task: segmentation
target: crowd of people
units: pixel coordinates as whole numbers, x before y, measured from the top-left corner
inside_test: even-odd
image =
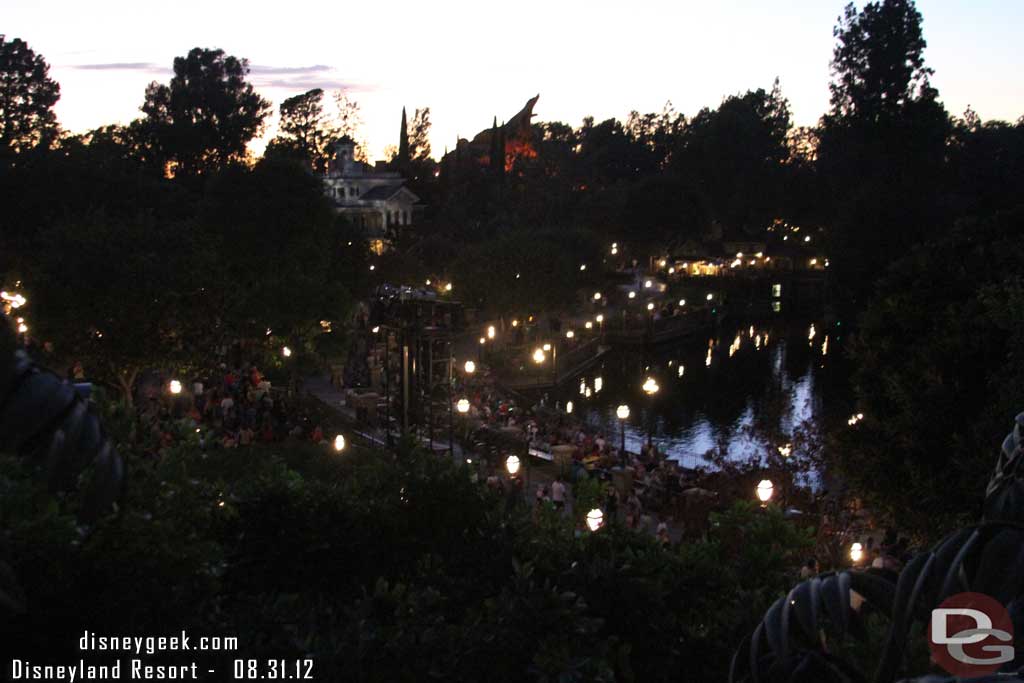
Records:
[[[312,403],[275,388],[254,362],[231,363],[221,354],[221,361],[207,371],[197,374],[188,382],[181,381],[176,385],[177,393],[171,391],[171,378],[153,374],[140,379],[131,407],[125,402],[114,408],[114,415],[126,418],[128,440],[145,456],[157,458],[170,448],[193,438],[202,450],[236,449],[291,440],[307,440],[314,443],[329,443],[324,427],[329,418]],[[81,363],[76,362],[67,370],[69,381],[81,382],[87,377]]]
[[[470,402],[468,418],[476,427],[474,438],[478,449],[490,440],[509,444],[526,442],[528,448],[556,461],[555,453],[569,453],[566,481],[558,478],[549,484],[539,483],[533,494],[538,504],[563,509],[573,484],[594,479],[602,483],[601,505],[606,514],[635,529],[648,529],[666,544],[670,540],[669,525],[678,528],[685,523],[683,492],[698,489],[700,473],[680,468],[676,462],[667,458],[654,444],[642,444],[639,453],[621,450],[617,439],[561,411],[548,406],[545,401],[529,408],[502,391],[482,372],[479,377],[460,388]],[[498,486],[499,477],[494,473],[487,479],[492,486]],[[710,505],[705,505],[704,516],[710,509]]]

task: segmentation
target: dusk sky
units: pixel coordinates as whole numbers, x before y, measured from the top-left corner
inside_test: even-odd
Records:
[[[509,118],[532,96],[540,93],[535,120],[561,120],[576,126],[584,116],[625,118],[630,110],[659,111],[668,99],[685,115],[719,104],[723,96],[761,87],[768,89],[777,75],[798,124],[813,124],[827,108],[832,30],[846,0],[747,0],[635,2],[525,0],[501,3],[457,2],[274,3],[272,11],[255,4],[198,2],[152,3],[111,0],[93,2],[4,0],[2,33],[21,38],[46,58],[63,91],[57,110],[62,126],[74,132],[135,118],[150,80],[169,81],[173,58],[195,46],[217,48],[251,61],[252,79],[261,95],[275,103],[311,88],[346,89],[361,107],[371,158],[380,158],[386,145],[396,144],[401,108],[431,107],[434,156],[490,124],[492,117]],[[946,108],[959,116],[970,103],[983,119],[1014,120],[1024,113],[1024,51],[1020,50],[1019,28],[1024,24],[1024,2],[988,0],[918,0],[928,47],[925,55]],[[273,135],[273,122],[263,137]]]

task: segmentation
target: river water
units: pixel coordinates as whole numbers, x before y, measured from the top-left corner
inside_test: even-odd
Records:
[[[748,459],[788,441],[797,427],[821,428],[826,421],[845,420],[853,411],[849,381],[849,362],[844,358],[842,325],[813,319],[781,319],[753,322],[736,319],[732,324],[723,323],[715,334],[689,339],[648,352],[641,349],[616,349],[599,364],[561,387],[553,398],[563,410],[571,400],[573,412],[617,444],[622,436],[615,408],[625,403],[631,411],[624,427],[627,450],[637,453],[649,434],[660,450],[687,467],[704,464],[703,454],[715,450],[734,460]],[[642,389],[648,377],[658,384],[658,391],[651,396]]]

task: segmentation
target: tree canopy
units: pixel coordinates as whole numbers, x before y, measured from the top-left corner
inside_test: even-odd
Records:
[[[278,134],[268,145],[265,156],[283,155],[293,157],[302,161],[315,171],[321,173],[326,171],[333,143],[338,136],[337,126],[329,119],[323,108],[324,91],[318,88],[286,99],[280,104],[280,118]]]
[[[898,116],[909,103],[922,98],[934,97],[935,91],[930,88],[929,79],[933,71],[925,66],[923,54],[926,44],[921,27],[922,19],[913,0],[882,0],[868,3],[859,13],[853,3],[848,4],[834,31],[837,43],[834,49],[832,65],[834,79],[830,86],[832,115],[876,122],[881,118]]]
[[[59,130],[53,108],[60,96],[60,85],[49,77],[49,66],[41,55],[37,55],[23,40],[16,38],[9,41],[0,33],[0,160],[40,144],[47,144],[55,139]]]
[[[946,144],[950,131],[950,121],[927,77],[932,72],[924,66],[921,17],[912,0],[885,0],[867,4],[861,13],[850,4],[835,30],[837,44],[833,55],[832,110],[822,118],[817,165],[829,191],[823,218],[830,226],[830,251],[843,256],[835,260],[834,272],[840,295],[847,304],[859,308],[870,295],[871,284],[883,273],[885,266],[936,231],[945,231],[953,223],[944,208]]]
[[[896,263],[879,284],[876,296],[863,316],[854,350],[854,380],[859,410],[868,417],[854,427],[840,430],[834,450],[835,464],[860,495],[904,529],[929,536],[976,517],[1007,418],[1021,410],[1020,380],[1024,372],[1019,346],[1024,337],[1024,319],[1020,312],[1024,266],[1024,213],[1020,209],[991,219],[964,221],[950,234],[917,248]]]
[[[319,320],[339,319],[346,310],[347,300],[336,265],[343,253],[341,238],[343,233],[337,229],[335,215],[318,179],[297,163],[288,160],[264,159],[251,169],[238,167],[225,170],[213,180],[200,208],[204,232],[216,256],[215,270],[210,274],[215,282],[216,307],[235,330],[261,336],[268,327],[281,336],[305,337],[318,328]]]
[[[249,71],[247,60],[225,55],[224,50],[192,48],[186,57],[176,57],[173,65],[174,75],[168,85],[153,82],[147,87],[144,106],[144,131],[158,155],[172,173],[190,176],[205,174],[245,158],[247,144],[261,131],[271,105],[258,95],[246,78]]]

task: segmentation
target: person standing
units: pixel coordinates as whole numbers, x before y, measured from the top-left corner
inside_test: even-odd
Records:
[[[606,491],[605,500],[605,508],[607,511],[608,518],[612,524],[616,524],[618,519],[619,498],[618,493],[614,486],[609,486]]]
[[[561,511],[565,509],[566,491],[566,487],[559,476],[551,485],[551,500],[556,510]]]
[[[810,578],[818,574],[818,562],[816,558],[810,557],[800,571],[800,577],[802,580]]]
[[[657,541],[663,546],[667,547],[671,544],[671,540],[666,522],[662,521],[657,525],[656,536]]]
[[[626,502],[627,514],[627,526],[632,529],[638,528],[640,518],[642,514],[642,505],[638,497],[635,492],[631,492]]]

